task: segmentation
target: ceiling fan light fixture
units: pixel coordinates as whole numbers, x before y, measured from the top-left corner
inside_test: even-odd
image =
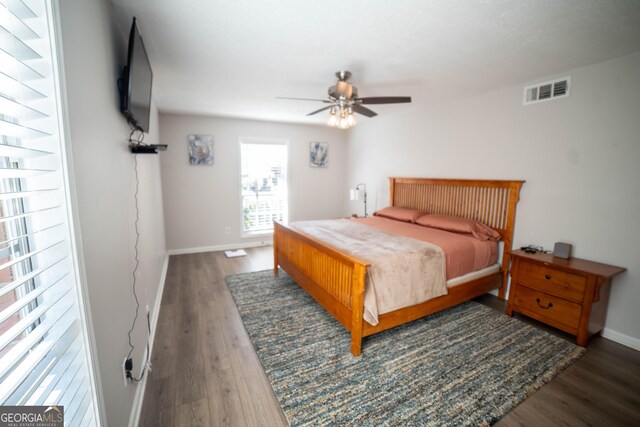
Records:
[[[347,129],[350,127],[348,121],[348,119],[344,117],[341,117],[339,121],[338,127],[341,129]]]
[[[347,107],[340,105],[331,108],[329,118],[327,122],[328,126],[336,127],[340,129],[347,129],[351,127],[356,125],[356,121],[352,107]]]
[[[337,108],[336,107],[332,107],[330,111],[330,115],[328,120],[327,123],[329,126],[333,127],[337,126],[338,122],[337,112]]]
[[[347,116],[347,123],[349,127],[356,125],[356,121],[355,117],[353,113],[349,113]]]
[[[285,99],[314,101],[319,101],[329,105],[307,114],[308,117],[330,109],[330,115],[327,121],[327,125],[343,129],[347,129],[356,125],[355,112],[370,118],[375,117],[376,113],[362,104],[384,104],[407,103],[411,103],[411,97],[403,96],[359,97],[357,87],[352,85],[348,80],[351,76],[351,72],[343,70],[336,73],[338,80],[335,85],[328,87],[328,99],[290,98],[281,98]]]

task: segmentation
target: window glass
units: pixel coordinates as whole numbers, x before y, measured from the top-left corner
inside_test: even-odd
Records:
[[[273,232],[273,220],[288,221],[287,184],[287,141],[277,142],[269,142],[246,140],[241,140],[241,187],[242,209],[242,227],[244,234]]]

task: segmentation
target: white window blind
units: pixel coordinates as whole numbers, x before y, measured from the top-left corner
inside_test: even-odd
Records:
[[[0,368],[0,405],[64,405],[65,425],[98,425],[95,385],[92,377],[84,318],[80,303],[81,299],[70,218],[64,146],[62,139],[56,53],[53,34],[52,3],[45,0],[0,0]]]
[[[288,217],[287,158],[287,141],[259,140],[241,140],[241,177],[243,233],[264,233],[273,231],[273,220],[287,221]]]

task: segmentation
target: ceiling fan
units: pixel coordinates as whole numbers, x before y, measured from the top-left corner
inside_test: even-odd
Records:
[[[412,97],[398,96],[370,97],[358,97],[358,89],[348,81],[352,74],[350,71],[339,71],[335,74],[338,79],[335,85],[329,87],[328,92],[328,99],[295,98],[289,97],[278,97],[278,99],[317,101],[330,104],[306,115],[311,116],[326,110],[330,110],[329,125],[345,128],[355,125],[355,121],[354,112],[369,117],[373,117],[378,114],[363,105],[376,104],[409,103]]]

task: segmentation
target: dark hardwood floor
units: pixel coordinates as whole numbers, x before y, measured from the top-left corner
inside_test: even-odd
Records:
[[[278,403],[245,331],[235,305],[224,281],[226,275],[272,268],[272,247],[247,249],[248,256],[228,259],[220,252],[171,256],[152,354],[153,371],[148,378],[140,421],[140,426],[281,426],[286,424]],[[497,426],[640,426],[640,353],[598,336],[591,341],[587,355],[553,379],[500,421]],[[504,312],[504,303],[487,294],[477,300]],[[549,330],[543,325],[530,321],[537,326]],[[572,337],[552,331],[568,339]]]

